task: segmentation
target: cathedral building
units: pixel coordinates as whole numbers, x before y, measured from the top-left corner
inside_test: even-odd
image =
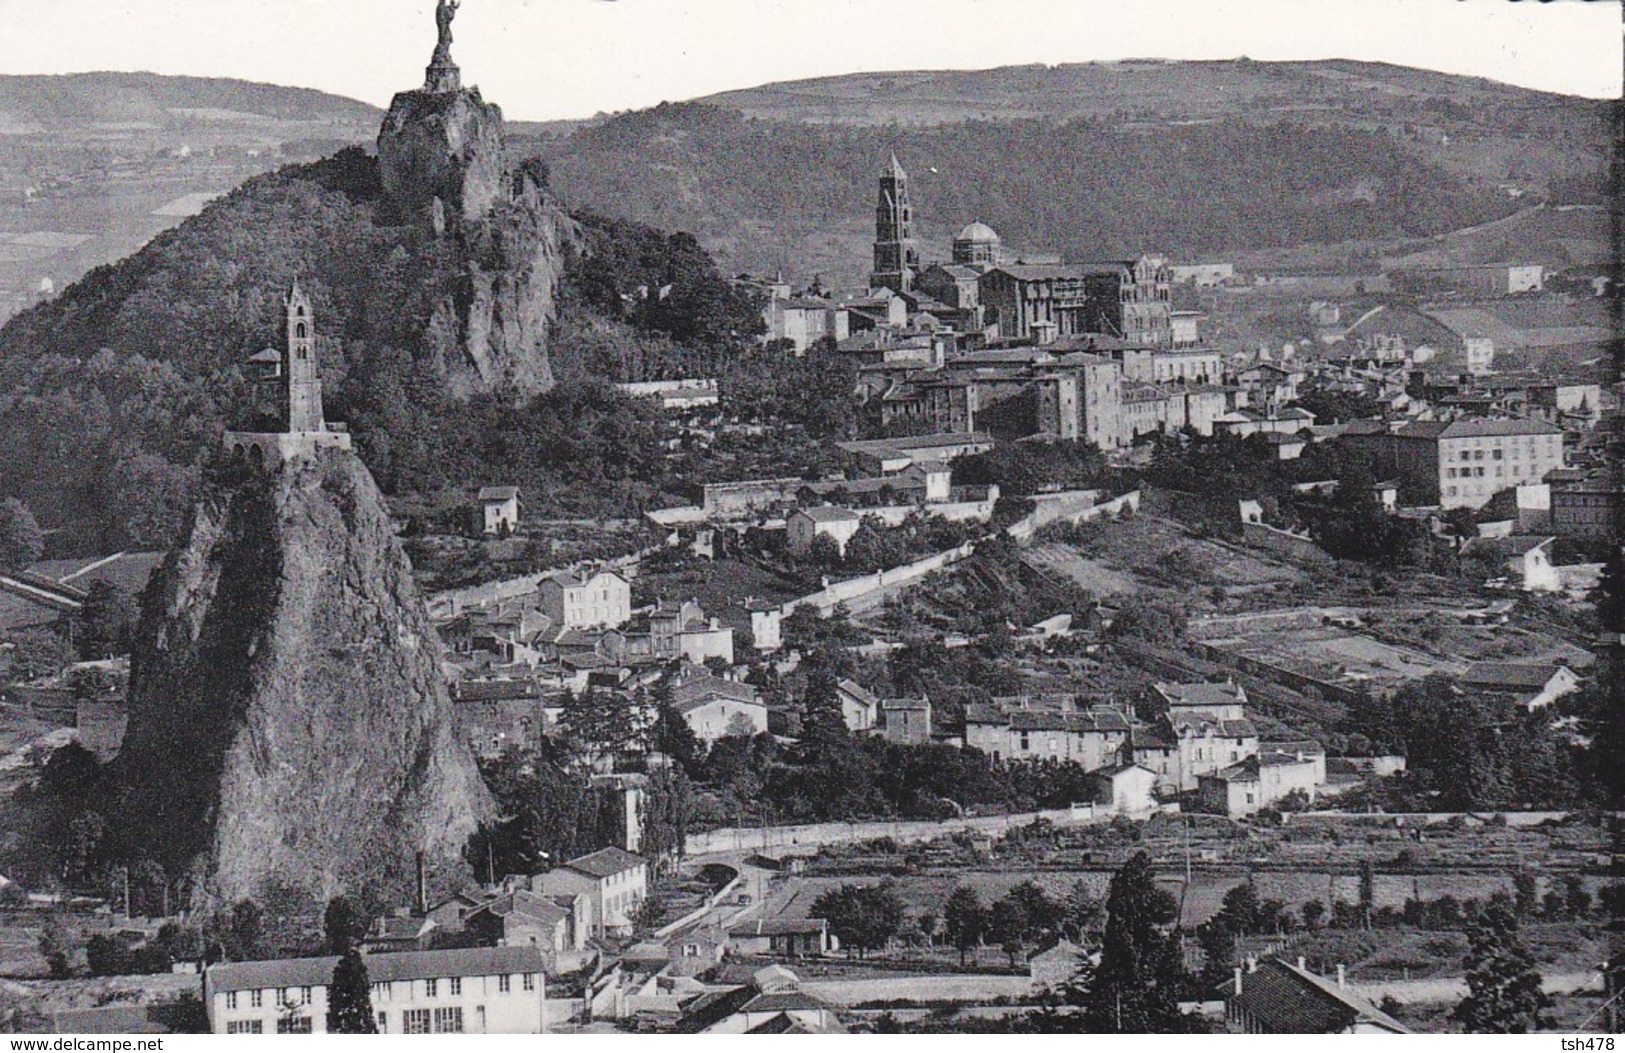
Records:
[[[952,263],[959,265],[981,265],[992,266],[1004,262],[1002,239],[992,228],[981,222],[973,222],[962,229],[953,242],[952,251]]]
[[[921,265],[915,246],[906,174],[894,156],[880,180],[872,286],[890,288],[909,308],[911,321],[927,320],[959,344],[960,353],[930,367],[889,371],[876,391],[883,422],[942,432],[985,431],[1005,439],[1037,435],[1091,442],[1103,450],[1122,449],[1147,431],[1173,432],[1188,426],[1208,435],[1227,407],[1220,355],[1193,347],[1176,348],[1171,299],[1172,269],[1163,259],[1151,256],[1065,263],[1057,256],[1010,252],[997,232],[981,221],[968,224],[953,238],[951,260]]]
[[[1173,270],[1162,258],[1150,256],[1066,264],[1058,256],[1008,253],[999,234],[984,222],[971,222],[953,239],[951,261],[922,266],[914,234],[908,176],[894,154],[879,181],[871,290],[885,289],[920,302],[917,309],[931,312],[963,332],[975,332],[989,339],[1022,342],[1085,334],[1105,334],[1139,347],[1170,348],[1175,344],[1171,295]]]
[[[1171,269],[1160,258],[1143,256],[1136,260],[1111,260],[1085,263],[1034,265],[1012,264],[993,267],[979,278],[981,304],[989,309],[1003,339],[1028,340],[1047,334],[1061,337],[1089,333],[1109,335],[1141,347],[1166,348],[1172,346]]]

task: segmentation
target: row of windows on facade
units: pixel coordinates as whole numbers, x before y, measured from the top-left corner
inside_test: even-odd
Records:
[[[1197,746],[1192,759],[1196,761],[1210,760],[1218,761],[1220,752],[1216,749],[1205,749]],[[1054,753],[1059,752],[1061,748],[1060,740],[1052,738],[1048,740],[1048,751]],[[1029,736],[1025,733],[1021,735],[1019,748],[1023,751],[1031,751]],[[1233,763],[1241,759],[1240,755],[1237,750],[1231,749],[1229,753],[1229,761]],[[1242,740],[1237,740],[1237,745],[1243,745]],[[1166,771],[1166,761],[1162,769]]]
[[[283,988],[278,991],[278,1005],[302,1006],[311,1004],[313,988],[309,986],[297,988]],[[371,984],[372,995],[377,1000],[388,1001],[392,999],[394,985],[392,981]],[[424,997],[430,998],[439,997],[440,983],[438,979],[422,980]],[[457,997],[463,994],[463,977],[452,977],[447,980],[448,996]],[[247,991],[249,1008],[263,1008],[265,989]],[[497,976],[499,993],[511,992],[512,975],[501,974]],[[521,974],[522,988],[526,992],[535,990],[535,973]],[[227,1010],[236,1010],[239,1006],[239,992],[226,992],[225,998]],[[405,981],[410,985],[415,981]]]
[[[1483,461],[1485,450],[1480,448],[1471,450],[1461,449],[1458,454],[1458,461]],[[1507,447],[1511,452],[1511,457],[1515,460],[1519,459],[1523,448],[1514,443]],[[1492,460],[1503,460],[1503,448],[1497,447],[1490,450]],[[1537,449],[1532,439],[1528,446],[1531,456],[1535,455]],[[1555,444],[1548,443],[1548,452],[1555,452]]]
[[[429,1009],[405,1010],[402,1015],[401,1030],[405,1034],[464,1033],[463,1007],[452,1006]],[[276,1021],[276,1034],[310,1034],[313,1030],[312,1018],[307,1015],[282,1017]],[[264,1034],[264,1021],[256,1019],[229,1022],[227,1034]],[[375,1015],[378,1033],[389,1033],[388,1012],[381,1011]],[[483,1006],[475,1010],[483,1016]]]

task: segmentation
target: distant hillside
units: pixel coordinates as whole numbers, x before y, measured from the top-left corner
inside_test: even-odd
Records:
[[[700,100],[762,119],[849,124],[934,124],[975,119],[1067,118],[1127,114],[1152,120],[1315,112],[1407,115],[1412,122],[1427,122],[1429,113],[1444,113],[1444,106],[1515,108],[1518,113],[1491,115],[1491,122],[1522,120],[1543,112],[1571,113],[1577,100],[1476,78],[1380,63],[1339,60],[1305,62],[1260,62],[1243,59],[1216,61],[1138,60],[1010,67],[973,71],[886,71],[786,82],[718,94]],[[1580,103],[1602,112],[1606,103]]]
[[[368,104],[316,91],[231,80],[134,73],[88,73],[59,76],[0,76],[0,150],[7,160],[0,168],[0,321],[53,289],[59,290],[91,268],[126,256],[155,235],[199,210],[205,201],[290,160],[312,160],[375,136],[381,114]]]
[[[1399,240],[1434,235],[1511,213],[1518,199],[1601,200],[1606,193],[1608,105],[1425,71],[1353,62],[1261,63],[1241,62],[1130,62],[988,70],[862,74],[766,86],[621,116],[533,145],[550,160],[557,186],[574,203],[695,232],[727,268],[762,270],[785,264],[799,278],[816,271],[842,285],[859,284],[866,269],[876,171],[893,148],[912,173],[921,235],[931,255],[945,254],[954,230],[976,218],[990,223],[1014,245],[1084,256],[1144,248],[1190,256],[1350,238]]]
[[[367,103],[318,91],[231,79],[166,76],[148,73],[99,72],[53,76],[0,76],[0,126],[10,134],[26,132],[59,134],[98,126],[111,127],[141,122],[174,127],[198,121],[260,119],[293,122],[335,122],[376,123],[380,113]]]

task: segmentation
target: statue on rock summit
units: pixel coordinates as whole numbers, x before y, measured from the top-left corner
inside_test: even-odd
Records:
[[[450,50],[453,40],[452,23],[461,5],[460,0],[438,0],[435,15],[438,32],[437,44],[426,74],[425,91],[434,94],[456,93],[461,90],[460,69],[452,59]]]

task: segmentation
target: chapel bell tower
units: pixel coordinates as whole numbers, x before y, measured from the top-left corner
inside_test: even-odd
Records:
[[[314,319],[310,300],[296,279],[286,297],[287,335],[286,381],[287,387],[287,430],[291,433],[324,431],[321,382],[318,375],[314,346]]]

